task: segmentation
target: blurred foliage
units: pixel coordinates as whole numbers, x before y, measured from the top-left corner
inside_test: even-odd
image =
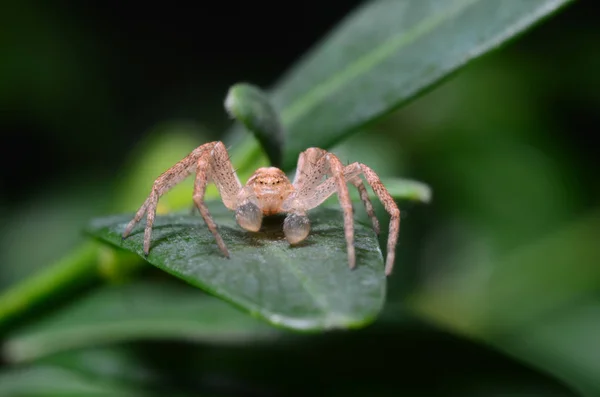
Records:
[[[76,303],[40,321],[34,323],[26,329],[20,330],[15,338],[8,337],[4,347],[4,357],[11,362],[18,363],[29,361],[50,355],[56,352],[66,351],[95,344],[106,344],[141,339],[178,338],[207,342],[213,344],[243,344],[249,341],[272,340],[276,334],[274,330],[249,316],[240,315],[237,310],[226,303],[200,294],[194,288],[167,280],[144,280],[115,285],[102,289],[95,289],[81,297]]]
[[[71,394],[142,395],[388,395],[409,394],[479,396],[507,395],[600,396],[599,327],[600,249],[598,245],[600,186],[597,182],[597,149],[589,135],[600,122],[600,59],[594,3],[578,2],[502,50],[479,59],[439,87],[338,143],[334,150],[342,160],[366,162],[385,177],[409,176],[433,186],[435,198],[425,207],[402,201],[402,230],[394,275],[388,282],[388,300],[380,318],[365,330],[315,336],[293,335],[277,330],[277,342],[226,346],[164,333],[164,341],[118,342],[92,339],[58,354],[42,349],[31,363],[18,365],[13,342],[34,334],[36,326],[77,320],[67,315],[100,289],[67,294],[66,298],[45,301],[28,317],[7,325],[12,337],[5,340],[5,370],[0,376],[0,395],[64,395]],[[232,72],[214,63],[212,73],[193,68],[181,77],[182,85],[198,88],[191,96],[182,91],[117,95],[119,85],[129,81],[136,90],[151,83],[153,74],[137,75],[154,58],[166,76],[166,64],[195,65],[165,55],[156,43],[150,46],[148,63],[137,59],[125,66],[123,46],[117,51],[58,6],[54,8],[29,2],[13,3],[12,18],[2,18],[5,37],[21,37],[5,50],[0,71],[0,104],[11,112],[6,126],[35,126],[47,133],[32,143],[30,163],[47,147],[57,148],[38,186],[25,174],[16,174],[19,183],[2,179],[0,203],[0,285],[6,290],[42,270],[84,241],[79,231],[90,217],[103,213],[133,211],[146,196],[154,177],[197,145],[215,138],[225,123],[220,117],[224,93],[233,80],[268,82],[272,68],[253,75],[238,63]],[[190,180],[161,200],[161,211],[189,206]],[[110,251],[103,266],[92,262],[91,267],[114,283],[126,279]],[[127,300],[114,299],[112,307],[107,301],[107,324],[117,320]],[[250,170],[265,159],[245,157],[234,151],[233,162]],[[191,122],[174,109],[193,109],[194,119],[208,120],[209,129]],[[245,315],[234,310],[204,325],[218,325],[220,320],[243,321]],[[139,266],[139,279],[162,278],[152,268]],[[59,341],[67,334],[47,334],[48,341]],[[4,189],[27,184],[23,194]],[[2,168],[18,172],[4,156]],[[154,98],[140,104],[130,99]],[[375,204],[377,214],[385,213],[381,205]],[[220,79],[221,87],[208,82]]]

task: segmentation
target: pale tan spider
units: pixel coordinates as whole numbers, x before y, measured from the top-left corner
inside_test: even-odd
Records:
[[[274,167],[258,168],[243,187],[231,164],[227,150],[222,142],[216,141],[200,146],[157,178],[148,197],[124,230],[124,240],[147,212],[147,221],[144,237],[144,254],[148,255],[151,239],[151,233],[159,197],[194,172],[196,173],[193,201],[216,240],[218,246],[225,256],[230,256],[204,201],[207,184],[211,181],[215,183],[225,206],[235,212],[237,223],[245,230],[256,232],[261,228],[262,217],[287,212],[283,225],[284,235],[290,244],[297,244],[307,238],[310,228],[307,212],[323,203],[328,197],[337,192],[344,217],[344,225],[349,265],[351,269],[355,266],[353,211],[347,183],[351,183],[358,189],[361,199],[372,222],[375,232],[379,235],[379,224],[360,174],[364,176],[391,216],[385,270],[386,275],[390,274],[393,267],[400,223],[400,210],[375,172],[366,165],[356,162],[344,167],[336,155],[319,148],[310,148],[300,154],[293,184],[283,171]]]

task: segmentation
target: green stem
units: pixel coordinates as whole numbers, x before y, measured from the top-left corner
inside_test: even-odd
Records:
[[[97,264],[99,256],[99,245],[94,241],[88,241],[69,254],[40,272],[3,292],[0,296],[0,324],[3,324],[17,315],[26,311],[68,287],[80,283],[86,279],[93,279],[97,273]]]

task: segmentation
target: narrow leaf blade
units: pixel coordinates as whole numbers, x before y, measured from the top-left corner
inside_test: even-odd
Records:
[[[281,115],[286,134],[283,168],[287,170],[294,168],[298,154],[309,146],[316,146],[328,149],[349,134],[400,106],[469,62],[504,43],[569,2],[569,0],[490,1],[480,0],[379,0],[367,2],[342,21],[326,38],[307,54],[277,83],[272,91],[273,103],[282,111]]]
[[[75,372],[60,368],[48,366],[39,366],[35,367],[23,367],[11,368],[0,373],[0,395],[7,396],[47,397],[52,396],[109,396],[132,397],[141,397],[148,394],[137,387],[104,380],[91,378]]]
[[[276,218],[266,223],[260,233],[250,233],[238,228],[231,213],[219,203],[211,203],[210,208],[232,258],[226,259],[217,247],[214,238],[199,216],[173,215],[157,217],[153,231],[151,250],[147,260],[155,266],[242,308],[254,316],[264,319],[274,325],[296,330],[311,331],[340,328],[352,328],[364,326],[374,320],[383,306],[386,282],[382,256],[376,235],[370,226],[355,222],[355,239],[357,266],[354,271],[349,269],[341,213],[338,209],[321,208],[311,213],[312,232],[304,243],[291,248],[281,232],[281,219]],[[94,220],[88,230],[90,234],[104,241],[142,255],[143,226],[138,226],[126,240],[122,241],[121,232],[132,216],[122,215]]]
[[[401,199],[429,203],[432,199],[432,190],[430,186],[424,183],[419,181],[401,178],[382,178],[382,182],[392,197],[396,199]],[[374,199],[376,199],[376,194],[369,192],[369,195]]]
[[[6,338],[3,348],[4,357],[11,362],[22,362],[37,359],[54,353],[88,346],[142,339],[150,339],[181,338],[215,344],[232,344],[271,338],[275,335],[274,330],[263,323],[246,315],[220,300],[204,294],[200,291],[181,283],[165,282],[136,281],[125,285],[106,285],[75,301],[64,309],[40,319],[28,327],[17,330]]]

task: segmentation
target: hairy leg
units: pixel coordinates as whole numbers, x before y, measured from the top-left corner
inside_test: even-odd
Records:
[[[395,253],[400,227],[400,211],[394,200],[385,187],[376,173],[370,168],[363,164],[359,164],[368,183],[376,194],[384,206],[385,210],[390,214],[389,233],[387,247],[387,254],[385,271],[386,275],[391,274],[395,258]]]
[[[323,172],[328,175],[332,173],[319,168],[318,160],[314,161],[315,156],[312,148],[308,150],[300,155],[296,177],[299,180],[294,179],[294,185],[296,189],[296,193],[290,199],[290,203],[283,209],[288,210],[293,206],[298,207],[305,203],[308,203],[306,210],[313,208],[319,205],[337,190],[336,180],[332,178],[323,181]],[[355,186],[359,192],[360,198],[377,234],[380,234],[380,227],[371,202],[363,182],[359,175],[363,173],[358,163],[354,163],[344,167],[344,179]],[[322,155],[317,158],[321,157],[327,152],[321,149],[316,149]]]
[[[344,226],[348,257],[349,267],[354,268],[355,262],[353,211],[348,189],[344,175],[344,167],[338,157],[322,149],[316,148],[309,148],[300,155],[294,184],[295,192],[287,203],[284,203],[284,210],[291,212],[290,219],[295,214],[300,211],[304,214],[310,208],[305,208],[304,202],[307,198],[311,197],[314,191],[323,181],[323,177],[327,175],[332,176],[327,180],[332,180],[335,185],[339,200],[344,216]],[[296,219],[292,224],[305,227],[307,226]],[[284,222],[284,232],[286,232],[285,224]]]
[[[230,210],[236,210],[237,204],[237,197],[242,188],[242,186],[230,160],[230,158],[226,148],[221,141],[215,143],[214,147],[207,159],[210,165],[210,172],[212,180],[218,188],[221,198],[225,206]]]
[[[371,220],[375,233],[378,234],[380,233],[380,227],[379,222],[375,214],[374,209],[370,200],[368,196],[368,193],[363,182],[360,177],[356,176],[349,181],[358,189],[361,201],[362,201],[368,216]]]
[[[328,152],[318,148],[310,148],[299,154],[296,172],[293,183],[294,191],[282,205],[282,210],[288,213],[284,221],[283,229],[287,240],[291,244],[296,244],[306,239],[310,230],[310,221],[304,208],[302,203],[305,196],[310,195],[310,191],[320,184],[329,171],[328,166],[323,157]]]
[[[214,170],[211,169],[210,160],[210,154],[208,151],[206,154],[201,156],[198,161],[194,187],[193,200],[204,220],[207,226],[213,235],[219,248],[228,259],[230,257],[226,246],[208,209],[204,201],[204,197],[208,183]]]
[[[222,197],[223,201],[227,208],[234,209],[236,198],[241,186],[231,164],[226,150],[223,144],[217,141],[204,144],[193,151],[187,156],[162,174],[155,180],[150,195],[138,210],[133,218],[125,228],[122,237],[126,238],[138,222],[147,214],[147,221],[144,236],[144,253],[148,255],[150,247],[151,233],[156,213],[156,208],[160,197],[195,171],[200,173],[209,172],[211,168],[217,170],[213,177]],[[206,170],[199,170],[198,165],[200,158],[205,158],[208,166]]]
[[[347,246],[348,262],[351,269],[355,267],[354,227],[353,218],[353,209],[351,200],[343,171],[344,167],[340,160],[334,155],[329,152],[326,156],[327,160],[328,160],[333,179],[335,179],[339,202],[344,214],[344,229]]]
[[[223,143],[217,140],[214,144],[208,160],[210,170],[211,178],[208,178],[208,183],[212,180],[217,187],[222,200],[227,209],[236,210],[238,192],[243,188],[230,160],[229,155]],[[194,215],[198,209],[195,203],[192,203],[190,210],[190,215]]]
[[[149,196],[138,210],[133,218],[126,227],[123,233],[122,238],[128,237],[132,230],[145,214],[147,214],[147,221],[144,236],[144,254],[148,256],[150,245],[151,233],[156,213],[156,207],[160,197],[186,178],[194,171],[197,161],[202,154],[214,148],[215,142],[211,142],[198,147],[187,156],[166,171],[157,178],[154,183]]]
[[[395,258],[395,250],[399,233],[400,221],[400,211],[397,205],[383,184],[378,176],[372,169],[365,165],[360,163],[354,163],[344,167],[344,174],[346,178],[352,181],[362,173],[369,184],[384,206],[384,207],[391,217],[389,227],[389,232],[385,270],[386,275],[391,274]],[[337,185],[328,179],[316,188],[313,195],[304,202],[307,210],[316,207],[337,191]]]
[[[314,189],[320,184],[322,183],[324,177],[331,174],[329,164],[324,157],[326,156],[328,152],[319,148],[309,148],[300,154],[298,160],[296,172],[293,183],[294,191],[294,197],[302,201],[304,197],[309,196]]]

